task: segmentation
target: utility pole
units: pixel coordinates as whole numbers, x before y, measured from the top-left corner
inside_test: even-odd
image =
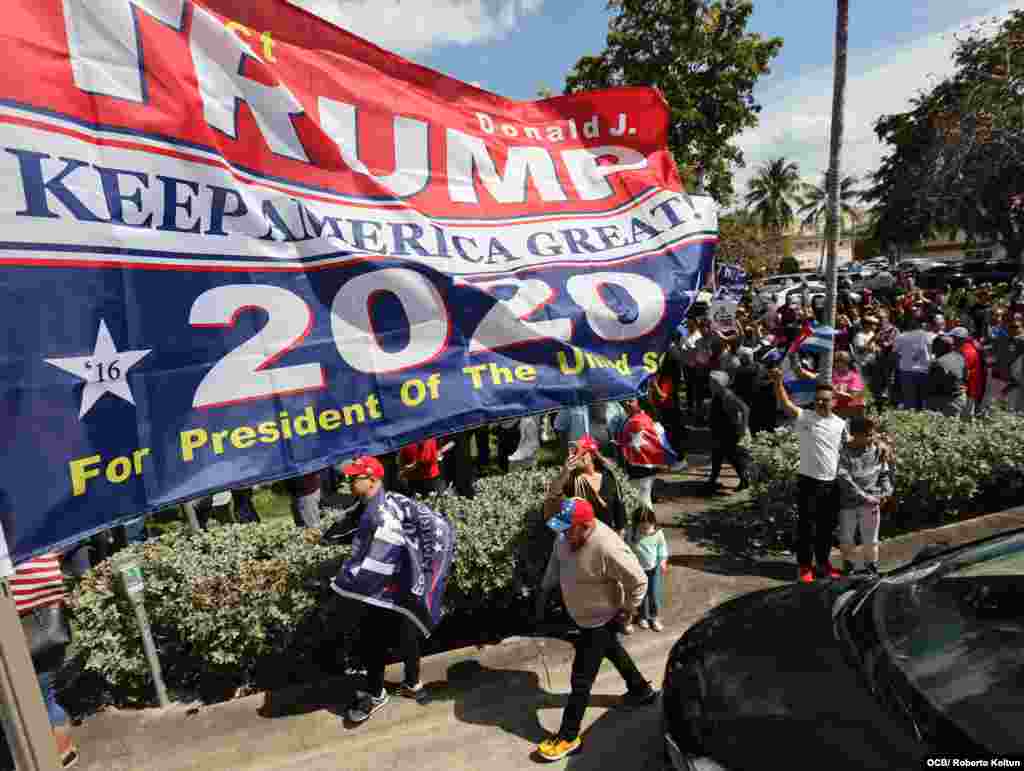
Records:
[[[825,324],[834,329],[837,293],[837,278],[838,272],[837,255],[839,235],[839,203],[840,164],[842,145],[847,63],[849,0],[837,0],[837,12],[835,46],[834,79],[829,166],[827,180],[826,236],[827,241],[826,294]],[[819,366],[819,383],[828,384],[832,383],[833,357],[829,354]]]

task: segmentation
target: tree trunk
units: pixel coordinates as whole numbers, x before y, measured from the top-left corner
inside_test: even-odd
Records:
[[[827,187],[826,232],[828,250],[827,259],[826,282],[827,290],[825,316],[825,324],[834,328],[837,287],[837,254],[839,233],[840,185],[840,167],[843,133],[843,123],[845,104],[849,8],[849,0],[837,0],[837,12],[835,46],[834,87],[831,126],[830,154]],[[819,368],[819,383],[832,384],[832,357],[827,355]]]

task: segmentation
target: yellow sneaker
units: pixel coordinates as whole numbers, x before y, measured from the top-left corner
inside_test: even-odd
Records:
[[[557,736],[554,736],[544,741],[538,746],[537,751],[541,758],[547,761],[557,761],[579,750],[581,746],[581,739],[577,737],[571,741],[567,741]]]

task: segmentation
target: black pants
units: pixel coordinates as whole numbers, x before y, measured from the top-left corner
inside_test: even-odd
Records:
[[[700,369],[693,367],[684,367],[684,377],[686,384],[686,397],[687,407],[691,414],[695,412],[698,403],[697,400],[700,387],[698,384]]]
[[[346,602],[345,623],[347,630],[357,632],[359,638],[353,649],[367,671],[367,691],[376,696],[383,690],[385,670],[391,649],[396,647],[404,666],[404,683],[411,685],[418,683],[420,678],[420,631],[408,617],[399,612],[373,606],[357,601]]]
[[[475,429],[474,435],[476,440],[477,452],[477,467],[481,470],[490,464],[491,456],[491,447],[490,443],[491,431],[491,424]]]
[[[448,482],[453,484],[457,495],[467,498],[473,498],[475,494],[473,485],[476,477],[476,468],[473,463],[470,444],[471,432],[463,432],[454,437],[454,447],[445,456],[443,463],[444,475]]]
[[[833,532],[838,522],[839,488],[835,481],[824,482],[801,475],[798,478],[798,514],[796,554],[799,566],[808,566],[812,565],[812,555],[820,569],[828,563],[833,541]]]
[[[258,523],[261,521],[253,502],[253,488],[240,488],[232,491],[234,506],[236,517],[240,523]]]
[[[688,388],[687,403],[690,410],[697,414],[701,414],[705,400],[710,396],[710,371],[706,368],[694,368],[690,373],[688,384]]]
[[[749,453],[747,449],[736,442],[716,442],[712,449],[711,460],[711,473],[708,484],[717,484],[723,462],[728,462],[733,466],[740,480],[744,483],[748,482]]]
[[[407,485],[408,489],[412,495],[416,495],[426,497],[434,493],[439,493],[443,492],[446,486],[443,476],[439,476],[434,478],[425,480],[408,480]]]
[[[646,692],[651,687],[621,644],[618,634],[619,624],[614,621],[601,627],[590,629],[581,629],[575,644],[575,652],[571,675],[571,694],[563,716],[559,737],[568,740],[575,739],[579,733],[583,716],[588,705],[592,688],[600,669],[602,661],[607,657],[625,681],[630,692],[637,693]]]
[[[688,430],[685,425],[682,411],[677,407],[659,408],[659,418],[665,429],[668,442],[672,448],[681,459],[684,454]]]
[[[520,442],[521,434],[518,424],[511,428],[506,428],[499,426],[497,431],[498,441],[498,463],[502,473],[508,474],[510,467],[509,457],[514,454]]]

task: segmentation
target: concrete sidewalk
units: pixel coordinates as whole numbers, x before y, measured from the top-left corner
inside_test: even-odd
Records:
[[[535,744],[557,729],[568,691],[572,648],[567,640],[539,636],[508,638],[500,644],[468,648],[424,658],[422,676],[432,699],[426,706],[398,698],[363,726],[348,729],[341,716],[356,684],[355,678],[339,678],[194,709],[185,706],[135,711],[110,710],[91,717],[74,731],[82,752],[81,768],[91,771],[156,771],[268,769],[307,771],[322,769],[482,769],[501,771],[528,765]],[[675,499],[658,504],[659,519],[665,524],[672,556],[666,589],[665,630],[662,634],[639,630],[625,642],[646,677],[660,685],[669,648],[682,632],[710,608],[736,595],[792,581],[796,566],[785,562],[761,563],[714,554],[687,541],[673,523],[679,512],[704,510],[706,499]],[[579,770],[604,768],[661,769],[660,707],[629,711],[614,708],[625,685],[607,662],[598,680],[584,726],[584,751],[554,765]],[[883,567],[891,568],[910,559],[923,545],[940,542],[954,544],[1024,526],[1024,507],[942,528],[914,533],[882,544]],[[692,483],[707,473],[698,461],[686,475],[672,477]],[[387,682],[398,683],[400,667],[390,667]]]

